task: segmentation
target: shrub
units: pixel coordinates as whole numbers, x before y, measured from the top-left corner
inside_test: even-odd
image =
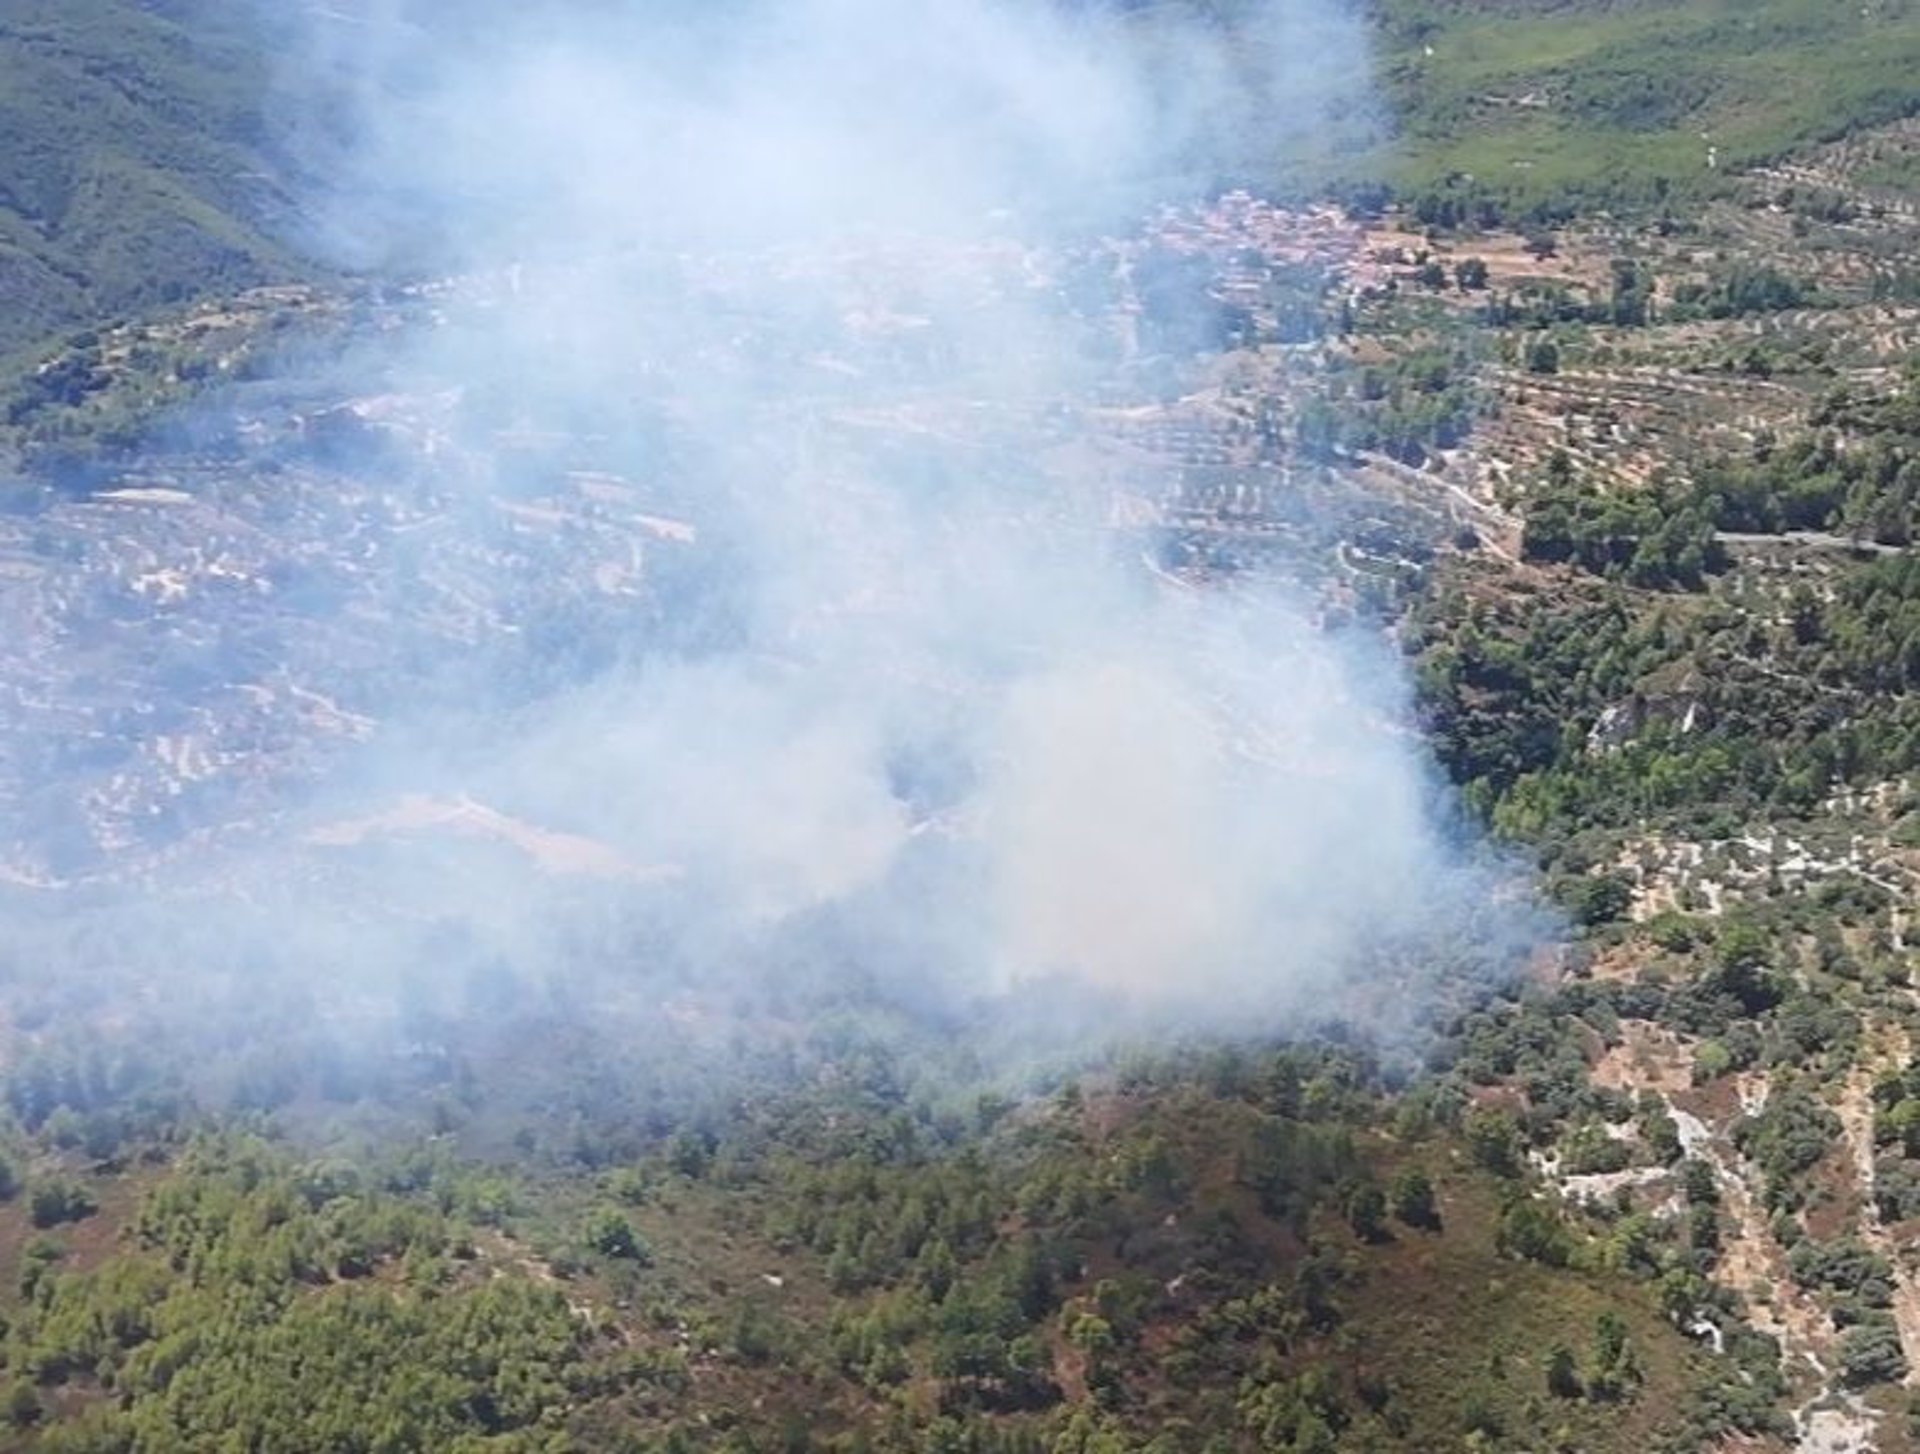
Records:
[[[42,1229],[68,1222],[82,1220],[97,1210],[97,1203],[89,1192],[77,1183],[64,1178],[51,1178],[40,1182],[33,1189],[30,1199],[30,1213],[33,1224]]]

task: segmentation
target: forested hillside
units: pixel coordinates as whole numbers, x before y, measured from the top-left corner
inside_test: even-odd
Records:
[[[16,1143],[0,1217],[9,1445],[60,1451],[246,1449],[757,1450],[1424,1450],[1452,1442],[1540,1441],[1582,1450],[1689,1449],[1722,1433],[1774,1428],[1772,1350],[1711,1304],[1673,1234],[1569,1219],[1528,1194],[1519,1123],[1504,1110],[1465,1111],[1467,1081],[1450,1076],[1389,1101],[1365,1059],[1315,1049],[1139,1058],[1031,1101],[953,1096],[874,1042],[862,1078],[801,1096],[767,1096],[717,1134],[685,1132],[634,1159],[532,1138],[510,1164],[463,1157],[457,1128],[483,1106],[455,1110],[433,1140],[320,1158],[229,1130],[65,1173],[50,1150],[86,1119],[64,1103],[43,1122],[39,1152]],[[1675,1308],[1721,1332],[1733,1354],[1716,1358],[1671,1323]]]
[[[297,271],[290,196],[268,140],[266,109],[273,65],[258,36],[252,7],[229,0],[178,0],[158,5],[131,0],[19,0],[0,14],[0,227],[0,358],[68,331],[200,295],[285,279]]]
[[[1450,180],[1470,179],[1469,190],[1509,216],[1650,207],[1719,190],[1743,169],[1812,142],[1828,140],[1912,114],[1916,104],[1907,66],[1920,42],[1920,11],[1904,0],[1840,8],[1815,0],[1626,0],[1622,3],[1582,3],[1578,0],[1383,0],[1376,6],[1393,138],[1367,165],[1411,194]]]

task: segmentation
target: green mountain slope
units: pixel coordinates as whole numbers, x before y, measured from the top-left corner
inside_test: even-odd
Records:
[[[1910,114],[1920,102],[1910,79],[1920,51],[1920,8],[1902,0],[1845,6],[1807,0],[1380,0],[1380,64],[1398,134],[1361,166],[1415,190],[1465,172],[1491,193],[1565,212],[1586,198],[1611,203],[1716,186],[1733,170],[1804,145]]]
[[[298,262],[274,234],[290,211],[264,140],[263,104],[271,77],[244,6],[195,0],[143,5],[130,0],[19,0],[0,17],[0,257],[0,356],[33,344],[53,333],[173,302],[196,293],[230,290],[285,278],[298,271]]]
[[[1769,1428],[1770,1349],[1742,1341],[1720,1358],[1674,1327],[1650,1272],[1685,1253],[1640,1239],[1644,1273],[1621,1276],[1611,1246],[1527,1194],[1505,1120],[1469,1117],[1466,1139],[1407,1102],[1396,1116],[1342,1059],[1288,1052],[1197,1067],[1135,1066],[1124,1085],[1094,1080],[1041,1100],[877,1106],[860,1094],[757,1102],[716,1139],[685,1134],[652,1153],[593,1166],[525,1151],[512,1169],[455,1157],[447,1136],[368,1159],[302,1160],[294,1148],[231,1135],[197,1139],[164,1171],[86,1173],[14,1142],[27,1185],[0,1207],[6,1382],[0,1386],[0,1446],[30,1449],[445,1449],[627,1454],[643,1451],[1111,1451],[1406,1451],[1444,1448],[1689,1449],[1730,1428]]]

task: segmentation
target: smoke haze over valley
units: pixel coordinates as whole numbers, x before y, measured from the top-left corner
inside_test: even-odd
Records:
[[[1251,200],[1206,201],[1249,155],[1304,147],[1335,109],[1365,110],[1370,62],[1359,20],[1335,5],[1277,3],[1240,18],[1233,45],[1203,15],[940,0],[907,16],[868,0],[705,8],[531,5],[486,17],[403,4],[271,18],[285,71],[275,123],[328,186],[301,241],[341,266],[420,279],[361,306],[370,320],[340,356],[219,397],[113,489],[50,507],[39,530],[90,537],[52,577],[111,582],[103,596],[36,597],[38,672],[95,654],[116,665],[68,690],[67,716],[118,721],[97,754],[47,746],[48,713],[10,723],[21,956],[73,958],[72,995],[131,976],[183,1005],[196,976],[241,999],[268,985],[328,1017],[488,1004],[482,981],[647,1008],[675,993],[813,993],[952,1009],[1020,987],[1059,986],[1164,1022],[1255,1032],[1338,1012],[1396,1031],[1417,1020],[1436,979],[1505,976],[1544,929],[1511,871],[1464,839],[1417,735],[1393,646],[1329,575],[1356,523],[1397,508],[1338,491],[1262,449],[1217,353],[1232,325],[1219,280],[1274,224]],[[1237,499],[1247,539],[1181,535],[1183,500]],[[1180,456],[1179,429],[1237,442],[1212,466]],[[89,904],[94,929],[61,929],[63,901]]]

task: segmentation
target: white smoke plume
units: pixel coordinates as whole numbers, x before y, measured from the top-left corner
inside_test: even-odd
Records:
[[[1184,585],[1153,566],[1139,537],[1112,528],[1113,484],[1075,443],[1077,410],[1135,361],[1093,320],[1061,305],[1065,261],[1157,202],[1185,200],[1250,166],[1276,168],[1370,84],[1360,16],[1329,0],[1254,0],[1228,7],[856,0],[629,5],[585,1],[492,7],[396,4],[315,11],[288,40],[287,133],[332,180],[319,242],[351,266],[445,270],[443,320],[405,346],[402,388],[457,401],[454,451],[476,496],[505,488],[511,442],[564,420],[659,517],[642,550],[656,610],[596,625],[603,664],[504,712],[451,708],[372,751],[373,775],[401,787],[430,772],[483,805],[630,867],[688,961],[808,950],[900,984],[971,996],[1050,979],[1089,984],[1132,1004],[1242,1030],[1273,1023],[1438,940],[1483,935],[1489,959],[1509,953],[1525,917],[1488,907],[1490,877],[1455,842],[1385,644],[1320,630],[1287,582]],[[557,953],[526,884],[478,878],[433,912],[515,927],[520,952]]]
[[[972,1064],[1128,1024],[1262,1034],[1341,1015],[1393,1032],[1432,1007],[1436,980],[1505,973],[1539,930],[1508,875],[1462,841],[1414,727],[1401,666],[1381,634],[1321,623],[1311,582],[1277,571],[1181,572],[1139,510],[1175,467],[1110,437],[1157,401],[1209,385],[1207,292],[1143,300],[1144,219],[1246,176],[1279,174],[1370,93],[1363,24],[1340,0],[1234,0],[1130,6],[1104,0],[722,0],[700,5],[588,0],[334,0],[261,11],[285,64],[276,128],[323,186],[303,241],[398,297],[367,316],[409,325],[275,385],[277,414],[215,404],[201,434],[230,448],[201,501],[74,506],[73,671],[109,700],[112,729],[44,754],[87,792],[53,781],[0,838],[58,837],[94,879],[43,855],[0,893],[0,978],[16,1028],[78,1023],[127,1045],[169,1042],[252,1106],[392,1088],[464,1096],[471,1065],[497,1066],[549,1128],[598,1089],[601,1105],[682,1108],[716,1054],[750,1067],[839,1064],[840,1011],[912,1015],[908,1040]]]

